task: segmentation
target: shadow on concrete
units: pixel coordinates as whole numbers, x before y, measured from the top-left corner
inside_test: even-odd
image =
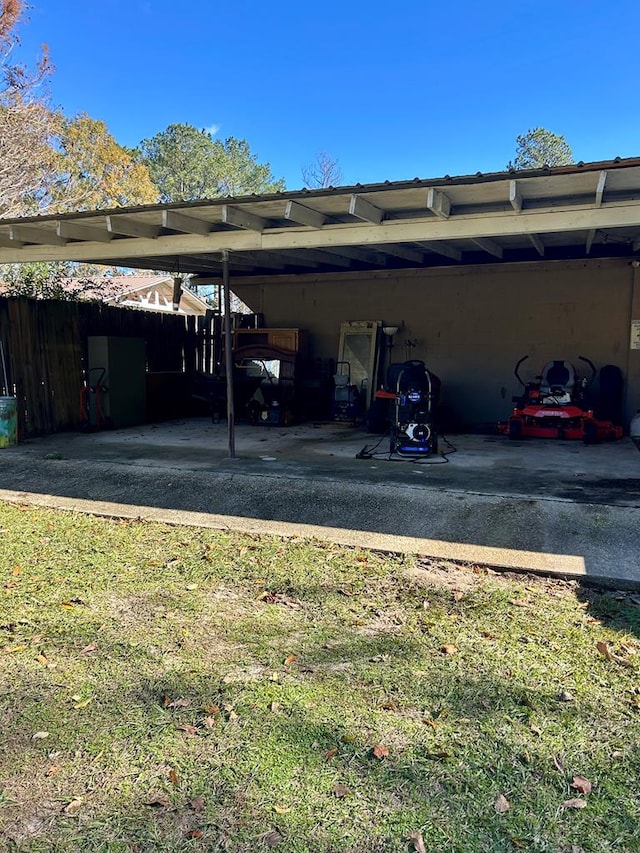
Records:
[[[390,461],[384,439],[371,458],[355,458],[359,451],[379,439],[359,430],[326,423],[288,428],[239,426],[236,439],[238,459],[228,460],[226,425],[196,419],[88,435],[60,434],[0,451],[0,488],[12,493],[19,492],[215,516],[223,527],[235,518],[264,523],[263,531],[293,533],[298,527],[304,535],[332,535],[329,530],[373,535],[364,544],[385,547],[375,536],[411,539],[397,546],[437,556],[631,582],[640,580],[640,453],[630,440],[592,446],[574,442],[543,441],[513,442],[497,436],[453,435],[444,455],[418,463],[411,460]]]

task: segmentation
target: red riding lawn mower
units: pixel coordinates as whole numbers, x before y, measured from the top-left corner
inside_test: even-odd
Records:
[[[622,377],[619,368],[609,364],[600,371],[600,397],[597,407],[592,405],[587,393],[596,375],[596,368],[589,359],[582,356],[578,358],[590,367],[591,377],[579,377],[573,365],[567,361],[559,360],[548,362],[540,375],[532,382],[524,383],[518,369],[529,356],[525,356],[517,362],[514,373],[524,390],[522,396],[512,398],[516,404],[508,421],[498,423],[498,431],[514,440],[526,437],[550,438],[570,440],[582,440],[586,443],[615,440],[622,437],[622,427],[614,422],[622,395]]]

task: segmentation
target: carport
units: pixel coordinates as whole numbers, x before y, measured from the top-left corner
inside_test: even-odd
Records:
[[[423,360],[444,380],[445,402],[457,424],[466,428],[492,423],[508,413],[514,388],[513,363],[527,352],[534,374],[547,359],[587,356],[599,366],[616,363],[625,375],[625,406],[627,422],[640,404],[640,159],[617,160],[558,168],[373,184],[171,204],[0,221],[0,263],[66,260],[106,263],[192,275],[202,284],[228,284],[271,327],[294,327],[309,330],[310,358],[336,357],[340,321],[376,319],[400,328],[398,351]],[[230,448],[233,453],[233,417],[229,418]]]

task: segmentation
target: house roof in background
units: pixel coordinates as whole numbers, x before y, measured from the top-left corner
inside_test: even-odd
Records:
[[[223,252],[228,252],[233,277],[435,266],[518,260],[632,256],[640,249],[640,158],[607,161],[552,168],[383,183],[103,210],[0,221],[0,263],[45,260],[74,260],[198,274],[206,281],[220,276]]]

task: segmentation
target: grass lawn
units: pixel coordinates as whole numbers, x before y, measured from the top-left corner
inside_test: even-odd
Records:
[[[576,585],[344,548],[307,540],[289,541],[0,505],[0,849],[12,851],[317,851],[321,853],[384,851],[601,853],[640,850],[640,596],[630,593],[586,591]]]

